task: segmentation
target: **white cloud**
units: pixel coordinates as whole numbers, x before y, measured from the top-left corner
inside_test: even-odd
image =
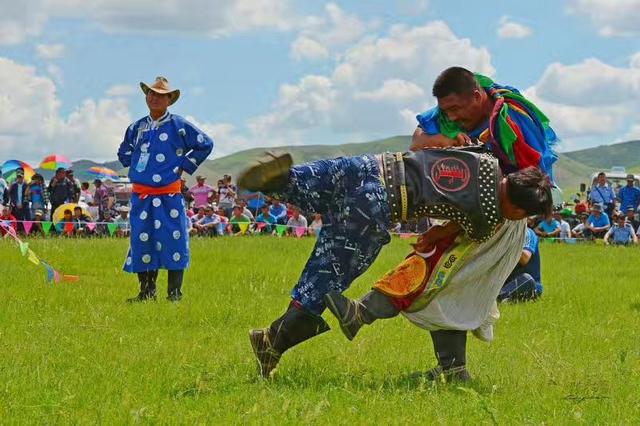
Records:
[[[476,47],[467,39],[458,38],[444,22],[437,21],[414,27],[402,26],[393,26],[386,35],[379,37],[364,37],[347,50],[337,60],[333,71],[327,75],[311,75],[303,77],[295,84],[286,84],[281,87],[280,95],[271,112],[250,120],[249,126],[252,134],[275,145],[309,142],[320,132],[341,133],[350,137],[357,135],[361,138],[384,136],[391,134],[412,132],[416,120],[407,120],[410,113],[423,110],[434,103],[431,93],[431,86],[437,75],[448,66],[459,65],[489,75],[494,72],[489,53],[485,48]]]
[[[106,90],[105,95],[109,97],[127,97],[137,93],[140,89],[132,85],[126,84],[118,84],[111,86]]]
[[[636,36],[640,35],[640,0],[572,0],[569,7],[569,12],[575,14],[586,15],[597,29],[599,34],[606,37],[619,36]]]
[[[315,40],[304,36],[300,36],[291,44],[291,54],[295,60],[300,60],[304,59],[313,60],[320,60],[327,59],[330,55],[330,53],[326,46]]]
[[[51,60],[57,59],[61,57],[66,53],[66,49],[65,45],[61,44],[38,44],[36,47],[36,52],[38,56],[44,59]]]
[[[6,1],[2,3],[2,10],[0,14],[0,45],[8,45],[17,44],[22,42],[29,37],[36,36],[41,33],[47,20],[46,0],[22,0],[20,1]]]
[[[532,33],[532,29],[524,25],[513,21],[504,15],[499,22],[499,26],[497,30],[497,33],[500,38],[507,39],[519,39],[529,37]]]
[[[524,93],[548,115],[555,130],[564,141],[563,149],[583,148],[587,146],[623,140],[637,135],[638,121],[640,114],[640,69],[637,62],[639,54],[631,56],[628,67],[614,67],[592,57],[576,64],[568,65],[557,63],[549,65],[536,85],[528,89]]]
[[[232,123],[217,123],[201,122],[190,115],[185,118],[195,125],[214,140],[214,149],[211,158],[218,158],[239,151],[255,147],[251,140],[240,135],[238,130]]]
[[[38,75],[34,67],[23,65],[9,59],[0,57],[0,80],[4,81],[0,89],[0,158],[16,157],[37,163],[43,156],[51,152],[59,152],[75,158],[113,159],[125,128],[131,122],[126,101],[107,99],[97,100],[87,99],[67,117],[60,116],[60,103],[55,82],[50,78]]]
[[[54,64],[48,64],[47,67],[47,71],[50,76],[51,76],[58,86],[62,86],[64,82],[64,79],[62,70],[58,65]]]
[[[333,50],[345,48],[361,38],[365,33],[373,24],[365,24],[355,15],[346,14],[340,7],[333,3],[329,3],[325,5],[326,17],[313,17],[305,20],[303,24],[303,28],[298,37],[294,41],[291,46],[291,55],[297,60],[303,59],[316,60],[328,58]]]
[[[299,25],[301,18],[293,13],[289,0],[165,0],[161,2],[150,0],[23,0],[3,3],[0,15],[0,45],[18,44],[30,37],[41,35],[48,21],[54,18],[74,18],[83,19],[95,24],[106,32],[161,34],[193,34],[218,37],[255,30],[288,30]]]

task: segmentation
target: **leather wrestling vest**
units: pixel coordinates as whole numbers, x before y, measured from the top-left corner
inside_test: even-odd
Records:
[[[457,149],[428,149],[415,152],[395,153],[388,152],[381,155],[382,176],[388,193],[389,203],[393,222],[399,222],[426,216],[433,218],[451,220],[457,223],[464,229],[471,240],[478,242],[486,241],[495,232],[495,228],[502,219],[499,208],[498,193],[501,176],[498,160],[481,148]]]

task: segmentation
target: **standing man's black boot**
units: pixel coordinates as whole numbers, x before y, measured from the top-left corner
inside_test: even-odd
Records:
[[[168,270],[168,293],[167,300],[174,302],[180,301],[182,298],[181,288],[184,274],[184,270]]]
[[[135,297],[127,299],[127,302],[132,303],[141,302],[149,300],[156,300],[156,281],[158,273],[157,270],[150,271],[140,272],[137,274],[140,285],[140,290],[139,294]]]
[[[286,312],[279,318],[274,321],[269,328],[250,330],[250,341],[259,366],[259,372],[263,378],[269,378],[272,372],[276,367],[282,354],[287,350],[313,337],[329,330],[329,326],[321,316],[313,314],[298,306],[292,302]]]

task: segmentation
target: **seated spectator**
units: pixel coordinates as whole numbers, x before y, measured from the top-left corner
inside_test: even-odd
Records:
[[[202,207],[197,208],[197,213],[190,218],[190,221],[192,225],[199,221],[200,220],[205,216],[205,206],[200,206]]]
[[[574,207],[574,211],[576,215],[579,215],[588,211],[588,205],[586,201],[582,201],[578,198],[577,197],[573,200],[575,205]]]
[[[261,213],[257,216],[256,221],[257,226],[256,228],[259,233],[271,233],[275,231],[274,226],[277,222],[275,217],[270,213],[270,206],[267,204],[263,205]]]
[[[34,221],[30,233],[31,236],[39,236],[39,235],[43,236],[45,235],[42,223],[46,220],[45,215],[45,211],[41,209],[34,210]]]
[[[97,225],[95,231],[95,235],[105,237],[110,235],[108,227],[108,223],[114,223],[109,210],[105,210],[100,218],[100,222]]]
[[[91,229],[87,228],[86,224],[92,222],[91,218],[85,214],[83,212],[82,208],[77,205],[74,209],[72,221],[74,222],[74,232],[78,235],[85,235],[91,233]]]
[[[560,224],[554,217],[552,214],[548,214],[545,219],[539,222],[535,229],[535,232],[538,236],[548,238],[554,238],[559,236],[561,231]]]
[[[594,204],[591,208],[591,213],[587,220],[588,224],[585,228],[583,232],[584,236],[588,238],[603,238],[606,233],[610,227],[610,222],[609,218],[607,214],[603,212],[603,207],[599,204]]]
[[[129,217],[130,208],[127,206],[123,206],[117,209],[119,214],[113,221],[117,224],[116,235],[119,237],[128,237],[130,234],[130,224]]]
[[[63,213],[63,217],[56,225],[56,230],[59,234],[69,236],[73,235],[75,228],[76,224],[74,218],[73,211],[69,209],[65,209]]]
[[[288,219],[287,214],[287,210],[286,206],[282,204],[279,200],[274,200],[270,208],[270,212],[272,216],[276,219],[276,224],[286,224]]]
[[[541,282],[540,261],[538,238],[536,234],[531,228],[527,228],[527,234],[521,255],[517,265],[507,279],[498,296],[498,302],[534,300],[542,295],[543,291],[543,286]]]
[[[8,205],[2,206],[2,213],[0,216],[0,220],[6,225],[11,226],[17,233],[18,226],[16,217],[11,213],[11,209]],[[0,229],[0,235],[4,236],[6,234],[6,230],[2,226]]]
[[[628,207],[626,211],[626,221],[632,225],[634,229],[636,229],[640,226],[640,222],[636,218],[636,214],[635,209],[632,208],[634,207]]]
[[[566,238],[571,238],[571,228],[568,222],[565,221],[563,217],[562,212],[556,211],[553,215],[554,220],[555,220],[559,223],[560,231],[558,237],[563,240],[568,239]]]
[[[233,207],[232,217],[229,221],[229,233],[234,235],[241,234],[242,231],[239,225],[241,223],[247,223],[247,230],[250,223],[251,223],[251,219],[243,213],[244,207],[237,205]]]
[[[220,224],[217,229],[218,235],[224,235],[228,227],[229,223],[229,219],[227,216],[227,209],[221,208],[223,207],[218,207],[217,212],[216,212],[218,217],[219,217]],[[232,213],[233,208],[229,209]]]
[[[239,203],[243,210],[242,209],[242,214],[246,216],[253,222],[255,221],[255,218],[253,214],[250,209],[249,209],[246,201],[244,200],[240,200]]]
[[[195,222],[193,226],[198,235],[202,235],[217,236],[217,227],[220,222],[219,216],[214,214],[214,210],[212,206],[209,205],[204,208],[204,217]]]
[[[297,228],[301,227],[305,229],[303,236],[307,234],[307,230],[308,224],[307,219],[301,213],[299,208],[292,206],[292,216],[288,219],[287,224],[287,233],[290,235],[297,236],[296,229]]]
[[[580,223],[574,227],[571,231],[573,236],[577,238],[585,238],[584,232],[587,227],[589,226],[588,221],[589,216],[587,213],[583,213],[579,215],[579,217]]]
[[[317,234],[322,227],[323,226],[322,215],[319,213],[314,213],[314,218],[309,228],[314,232]]]
[[[637,237],[631,224],[627,222],[625,216],[619,213],[615,218],[614,224],[607,232],[604,237],[605,244],[624,245],[637,244]]]

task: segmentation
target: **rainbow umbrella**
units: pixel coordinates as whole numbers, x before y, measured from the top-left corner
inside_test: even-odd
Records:
[[[48,156],[43,159],[39,167],[46,170],[56,170],[60,168],[68,169],[72,167],[72,163],[63,155],[54,154]]]
[[[93,166],[87,170],[88,174],[98,178],[108,178],[117,179],[119,176],[117,172],[111,169],[104,167],[97,166]]]
[[[25,162],[17,160],[9,160],[4,162],[1,168],[2,175],[8,183],[12,183],[15,180],[18,169],[23,169],[25,178],[25,181],[29,182],[35,173],[35,172],[31,166]]]

